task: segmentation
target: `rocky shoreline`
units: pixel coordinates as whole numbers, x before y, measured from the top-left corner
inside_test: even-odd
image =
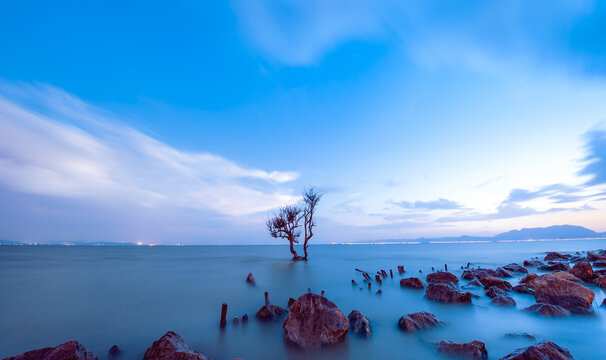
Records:
[[[549,252],[541,259],[535,258],[523,260],[522,265],[513,263],[492,269],[462,265],[460,278],[444,267],[444,271],[434,271],[428,274],[423,281],[420,277],[404,277],[404,266],[398,266],[402,291],[423,291],[426,299],[452,305],[455,312],[457,306],[473,306],[474,299],[480,297],[465,289],[481,288],[494,306],[515,306],[516,302],[509,294],[514,292],[534,297],[535,303],[523,310],[545,317],[581,316],[594,313],[593,305],[595,294],[587,285],[606,289],[606,250],[596,250],[587,252],[565,253]],[[337,306],[322,294],[308,292],[296,299],[290,298],[287,309],[270,304],[266,297],[266,304],[259,309],[256,316],[259,321],[283,321],[284,342],[303,350],[323,348],[342,342],[349,336],[360,336],[372,341],[373,321],[356,309],[346,316]],[[169,331],[147,348],[143,360],[201,360],[210,358],[195,351],[175,332]],[[3,360],[99,360],[96,356],[77,341],[73,340],[57,346],[33,350]],[[513,350],[501,360],[575,359],[567,349],[545,339],[530,346]],[[481,339],[471,339],[465,343],[458,343],[445,339],[433,344],[437,353],[461,359],[488,359],[488,350]],[[439,326],[449,326],[428,311],[403,315],[393,323],[404,333],[416,332]],[[385,278],[394,276],[392,271],[379,270],[374,278],[367,272],[357,269],[364,278],[360,280],[352,279],[352,286],[358,287],[358,281],[366,284],[359,289],[371,289],[373,281],[379,287]],[[121,350],[115,345],[108,350],[107,358],[111,360],[121,359]],[[509,279],[516,273],[525,276],[516,284],[512,284]],[[254,285],[254,277],[249,273],[246,281]],[[525,333],[526,338],[534,340],[534,336]],[[246,315],[241,321],[249,320]]]

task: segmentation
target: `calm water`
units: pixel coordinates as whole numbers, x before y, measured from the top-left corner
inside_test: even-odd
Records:
[[[361,283],[363,278],[353,268],[362,268],[372,273],[380,269],[396,269],[401,263],[407,269],[406,276],[417,276],[420,268],[425,274],[447,262],[451,271],[460,276],[459,266],[471,261],[474,266],[494,267],[540,255],[549,250],[570,251],[606,248],[605,241],[560,241],[556,242],[332,246],[312,246],[309,263],[292,263],[286,246],[119,247],[32,247],[0,246],[0,358],[21,353],[34,348],[56,345],[76,338],[101,359],[106,359],[108,349],[116,343],[123,351],[125,359],[141,359],[147,347],[168,330],[175,330],[196,350],[217,360],[241,357],[248,359],[370,359],[440,359],[431,344],[442,339],[464,342],[476,339],[485,342],[491,359],[496,359],[533,342],[524,338],[509,338],[504,334],[526,332],[536,336],[538,340],[549,339],[567,348],[579,359],[606,359],[606,348],[597,345],[606,334],[606,312],[597,306],[604,298],[604,291],[591,287],[596,293],[595,315],[555,319],[537,317],[520,310],[534,302],[531,295],[512,293],[518,308],[502,308],[491,304],[480,288],[472,291],[483,296],[471,306],[446,305],[424,300],[423,292],[400,288],[398,274],[382,283],[383,295],[376,295],[376,283],[372,292],[351,285],[351,278]],[[282,321],[266,324],[257,322],[254,315],[263,302],[263,291],[269,291],[271,303],[285,306],[289,297],[297,297],[309,289],[315,292],[326,291],[326,297],[336,303],[346,315],[353,309],[358,309],[373,321],[375,335],[367,340],[348,335],[344,343],[332,348],[310,353],[301,352],[283,344]],[[416,311],[430,311],[446,323],[443,327],[414,334],[404,334],[397,329],[399,316]],[[224,332],[217,329],[222,302],[229,303],[228,319],[247,313],[251,318],[248,324],[233,325],[230,320]],[[257,286],[249,286],[244,281],[249,271],[255,275]]]

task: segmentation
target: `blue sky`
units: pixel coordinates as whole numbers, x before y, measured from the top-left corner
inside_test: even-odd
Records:
[[[548,8],[541,1],[424,1],[412,2],[328,1],[135,2],[21,1],[0,3],[0,238],[22,241],[137,241],[145,243],[279,243],[266,234],[262,221],[276,206],[295,201],[303,186],[314,185],[326,194],[318,211],[318,243],[427,236],[486,235],[521,227],[575,224],[606,232],[606,40],[606,4],[592,1],[553,1]]]

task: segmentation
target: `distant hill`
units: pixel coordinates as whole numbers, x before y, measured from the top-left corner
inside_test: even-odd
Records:
[[[398,242],[462,242],[512,240],[524,240],[539,239],[543,240],[558,239],[573,239],[596,238],[606,238],[606,233],[599,233],[581,226],[569,225],[556,225],[547,227],[525,228],[504,232],[493,236],[485,237],[470,236],[466,235],[455,237],[431,238],[403,239],[392,239],[376,241],[372,241],[373,243]]]
[[[110,242],[78,242],[56,243],[35,243],[37,244],[23,243],[14,241],[0,240],[0,245],[22,245],[53,246],[138,246],[138,244],[134,243]]]
[[[22,243],[13,241],[1,240],[0,238],[0,245],[25,245]]]

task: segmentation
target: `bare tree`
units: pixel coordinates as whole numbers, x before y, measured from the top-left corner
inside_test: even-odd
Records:
[[[300,236],[300,231],[297,229],[301,226],[300,221],[302,217],[303,209],[298,205],[287,205],[282,207],[272,216],[266,221],[266,226],[272,237],[285,239],[289,241],[290,251],[293,255],[293,261],[304,260],[305,258],[299,256],[294,248],[294,243],[299,243],[297,238]]]
[[[304,190],[303,195],[303,209],[302,209],[304,220],[304,241],[303,246],[304,254],[304,258],[306,261],[308,257],[308,253],[307,249],[308,245],[308,241],[313,237],[313,229],[316,225],[313,219],[315,213],[316,207],[321,198],[323,194],[317,193],[313,187]]]

